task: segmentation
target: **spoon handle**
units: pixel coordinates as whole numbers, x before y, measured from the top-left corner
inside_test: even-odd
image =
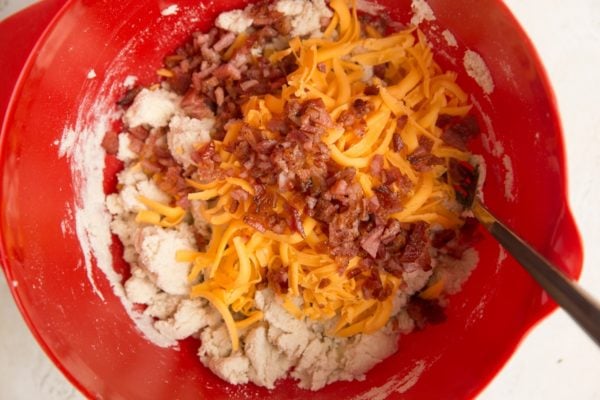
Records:
[[[472,209],[475,216],[498,241],[528,272],[553,299],[559,305],[571,316],[596,343],[600,347],[600,305],[574,281],[553,265],[489,212],[479,200],[475,199]]]

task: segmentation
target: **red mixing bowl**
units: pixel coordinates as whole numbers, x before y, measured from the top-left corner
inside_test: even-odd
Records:
[[[144,338],[136,328],[95,263],[91,274],[104,300],[94,294],[84,267],[84,255],[76,236],[73,206],[78,188],[67,158],[58,157],[58,145],[64,129],[95,120],[92,104],[102,98],[113,103],[122,92],[118,85],[128,74],[137,75],[142,83],[151,83],[164,55],[179,45],[192,31],[207,29],[219,12],[245,5],[243,0],[204,1],[200,8],[197,0],[129,0],[125,1],[91,0],[49,0],[0,24],[0,35],[13,38],[0,44],[3,56],[0,114],[10,98],[1,133],[0,161],[2,174],[0,197],[1,261],[12,291],[26,322],[44,350],[74,385],[90,398],[129,399],[311,398],[315,399],[348,398],[461,399],[474,397],[496,374],[531,327],[556,307],[532,280],[488,235],[478,246],[481,261],[462,291],[450,299],[447,322],[401,338],[398,352],[371,370],[364,382],[336,383],[312,394],[297,388],[292,381],[281,382],[273,392],[251,385],[236,387],[223,382],[201,365],[196,356],[198,342],[192,339],[181,342],[179,349],[159,348]],[[459,83],[476,99],[488,138],[492,129],[504,148],[499,158],[479,143],[475,150],[482,153],[489,167],[484,198],[490,208],[550,260],[576,279],[581,272],[582,252],[579,237],[567,204],[563,145],[556,105],[548,80],[532,44],[502,2],[495,0],[428,0],[437,18],[422,27],[432,42],[440,65],[460,72]],[[489,97],[464,72],[461,58],[468,47],[484,57],[496,85]],[[379,0],[393,19],[407,22],[410,9],[410,1]],[[513,198],[505,196],[505,178],[511,164],[514,172]],[[25,55],[53,14],[57,12],[37,42],[11,91]],[[458,47],[449,46],[439,35],[448,28],[458,40]],[[180,6],[177,15],[161,16],[160,11],[174,2]],[[117,165],[109,158],[106,173],[108,190]],[[92,68],[97,75],[93,80],[86,77]],[[122,261],[114,265],[123,269]]]

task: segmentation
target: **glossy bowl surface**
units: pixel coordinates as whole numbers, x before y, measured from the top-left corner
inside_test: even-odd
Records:
[[[556,307],[524,271],[488,235],[478,246],[481,261],[461,293],[451,298],[447,323],[401,338],[398,352],[372,370],[364,382],[336,383],[316,393],[303,392],[288,380],[271,392],[251,385],[236,387],[224,383],[201,365],[195,355],[198,344],[194,339],[182,342],[177,350],[160,348],[141,337],[94,261],[91,275],[104,300],[93,292],[76,232],[74,201],[79,188],[67,158],[59,156],[59,143],[66,128],[83,126],[98,119],[93,106],[99,99],[111,104],[122,92],[121,84],[127,75],[137,75],[142,83],[151,83],[163,56],[172,50],[194,30],[206,30],[219,12],[244,5],[243,0],[207,1],[180,0],[177,15],[161,16],[160,11],[173,3],[161,0],[68,0],[48,0],[0,24],[0,34],[31,24],[12,43],[2,42],[4,75],[0,95],[0,109],[10,100],[1,133],[0,242],[1,263],[22,314],[41,346],[69,379],[88,397],[110,399],[287,398],[349,398],[460,399],[474,397],[498,372],[531,326]],[[429,0],[437,18],[422,27],[434,45],[438,63],[460,73],[459,82],[474,98],[486,138],[475,147],[487,159],[488,175],[484,190],[486,205],[537,249],[575,278],[581,273],[582,253],[580,240],[566,201],[564,149],[556,105],[547,77],[530,41],[504,5],[497,0]],[[486,61],[496,85],[489,97],[464,72],[461,60],[467,48],[478,52]],[[410,9],[410,1],[380,0],[393,19],[407,22]],[[12,84],[28,51],[53,13],[57,12],[33,49],[12,92]],[[106,187],[109,191],[119,164],[108,158]],[[458,40],[459,47],[449,46],[440,34],[448,28]],[[506,196],[506,177],[513,171],[513,187]],[[116,269],[124,268],[115,245]],[[92,68],[98,77],[86,78]]]

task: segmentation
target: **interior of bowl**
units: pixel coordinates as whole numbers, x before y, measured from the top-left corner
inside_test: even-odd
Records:
[[[17,86],[2,132],[1,153],[2,174],[0,219],[2,238],[2,259],[17,302],[36,337],[67,376],[89,397],[117,399],[276,398],[302,398],[309,395],[291,382],[281,382],[273,392],[251,385],[236,387],[223,382],[200,364],[196,355],[198,343],[191,339],[180,343],[178,348],[158,348],[139,333],[105,277],[108,266],[98,262],[78,240],[78,204],[82,201],[81,182],[83,171],[73,167],[74,160],[60,151],[65,132],[75,132],[80,140],[94,142],[115,121],[114,103],[124,91],[123,82],[127,75],[136,75],[144,85],[152,82],[163,57],[194,31],[208,29],[218,12],[243,6],[245,1],[179,1],[176,15],[162,16],[160,11],[172,3],[161,0],[99,1],[70,1],[39,43]],[[545,74],[529,41],[503,4],[494,0],[429,1],[437,19],[421,26],[434,48],[436,59],[443,67],[459,72],[459,84],[471,94],[484,133],[474,149],[486,159],[488,170],[484,191],[486,204],[511,227],[574,278],[581,272],[580,242],[565,200],[565,174],[561,133],[555,105]],[[474,396],[498,371],[530,326],[554,307],[542,291],[488,235],[477,247],[481,261],[461,292],[450,299],[447,322],[401,338],[398,352],[371,370],[365,381],[333,384],[310,396],[316,399],[341,398],[466,398]],[[494,80],[494,92],[487,94],[464,71],[463,56],[469,48],[483,57]],[[410,19],[410,1],[380,0],[381,4],[394,20],[405,23]],[[119,163],[107,157],[105,190],[111,190]],[[122,273],[126,269],[115,243],[112,269]],[[459,44],[451,46],[442,32],[450,30]],[[86,76],[92,68],[97,76],[91,80]],[[95,237],[88,237],[88,246],[93,246]]]

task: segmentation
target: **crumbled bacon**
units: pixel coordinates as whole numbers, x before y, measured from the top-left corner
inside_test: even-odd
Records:
[[[422,136],[419,139],[419,145],[407,158],[408,160],[416,170],[421,172],[430,170],[434,165],[439,165],[443,163],[443,159],[438,157],[431,154],[431,150],[434,142],[430,139]]]
[[[113,131],[114,130],[110,130],[106,132],[101,145],[105,150],[107,154],[115,155],[118,151],[119,147],[119,141],[117,132]]]
[[[214,92],[215,100],[217,106],[221,106],[223,103],[225,99],[224,95],[224,91],[222,87],[217,87]]]
[[[451,256],[458,259],[462,258],[464,252],[475,245],[483,237],[479,229],[479,221],[475,218],[466,218],[464,224],[460,229],[456,241],[452,243],[453,245],[447,247],[446,251]]]
[[[142,88],[140,87],[135,87],[133,88],[128,90],[117,102],[118,105],[122,107],[126,107],[130,106],[133,102],[136,96],[138,95]]]
[[[468,115],[463,118],[452,118],[446,122],[444,119],[441,121],[442,125],[440,126],[443,130],[441,137],[442,140],[447,144],[463,151],[467,151],[467,142],[472,138],[476,136],[481,132],[476,117],[472,115]]]
[[[382,235],[385,229],[384,225],[376,227],[360,240],[360,245],[371,257],[376,258],[378,249],[382,241]]]
[[[225,49],[227,48],[234,42],[235,38],[235,34],[231,32],[228,32],[219,38],[219,40],[215,42],[214,46],[213,44],[213,49],[218,52],[220,52]]]
[[[253,214],[249,214],[244,217],[244,222],[258,231],[262,233],[266,232],[267,230],[267,225],[264,220],[257,215]]]
[[[365,87],[364,92],[365,95],[373,96],[377,96],[378,95],[380,91],[379,88],[373,85],[368,85],[370,86]]]
[[[204,97],[202,96],[192,88],[188,92],[181,101],[180,106],[187,116],[194,118],[201,119],[206,118],[210,118],[214,116],[214,114],[212,110],[207,104]]]
[[[287,269],[281,267],[277,269],[268,269],[266,276],[270,286],[273,287],[278,294],[286,294],[288,291],[288,274]]]
[[[444,229],[434,232],[431,242],[431,245],[435,248],[439,249],[445,246],[449,242],[455,238],[456,234],[455,230],[451,229]]]
[[[438,324],[443,322],[447,319],[443,307],[435,300],[426,300],[416,296],[412,296],[408,302],[407,311],[409,315],[415,322],[418,329],[423,329],[428,324]]]
[[[320,280],[318,287],[321,289],[322,289],[330,285],[331,284],[331,280],[328,278],[324,278]]]
[[[428,232],[427,234],[428,227],[426,223],[422,222],[417,222],[413,227],[410,233],[405,247],[401,257],[400,261],[404,263],[415,263],[420,267],[424,269],[430,269],[430,256],[428,250]]]
[[[385,74],[387,69],[387,65],[384,63],[385,64],[380,64],[373,66],[373,74],[377,77],[383,80],[384,78],[385,80]]]
[[[142,126],[138,126],[133,128],[129,128],[129,131],[130,135],[142,141],[145,141],[147,137],[148,137],[150,133],[147,129]]]
[[[371,162],[369,166],[370,172],[373,176],[378,177],[380,177],[381,173],[383,169],[383,164],[384,160],[382,155],[380,154],[376,154],[371,160]]]

